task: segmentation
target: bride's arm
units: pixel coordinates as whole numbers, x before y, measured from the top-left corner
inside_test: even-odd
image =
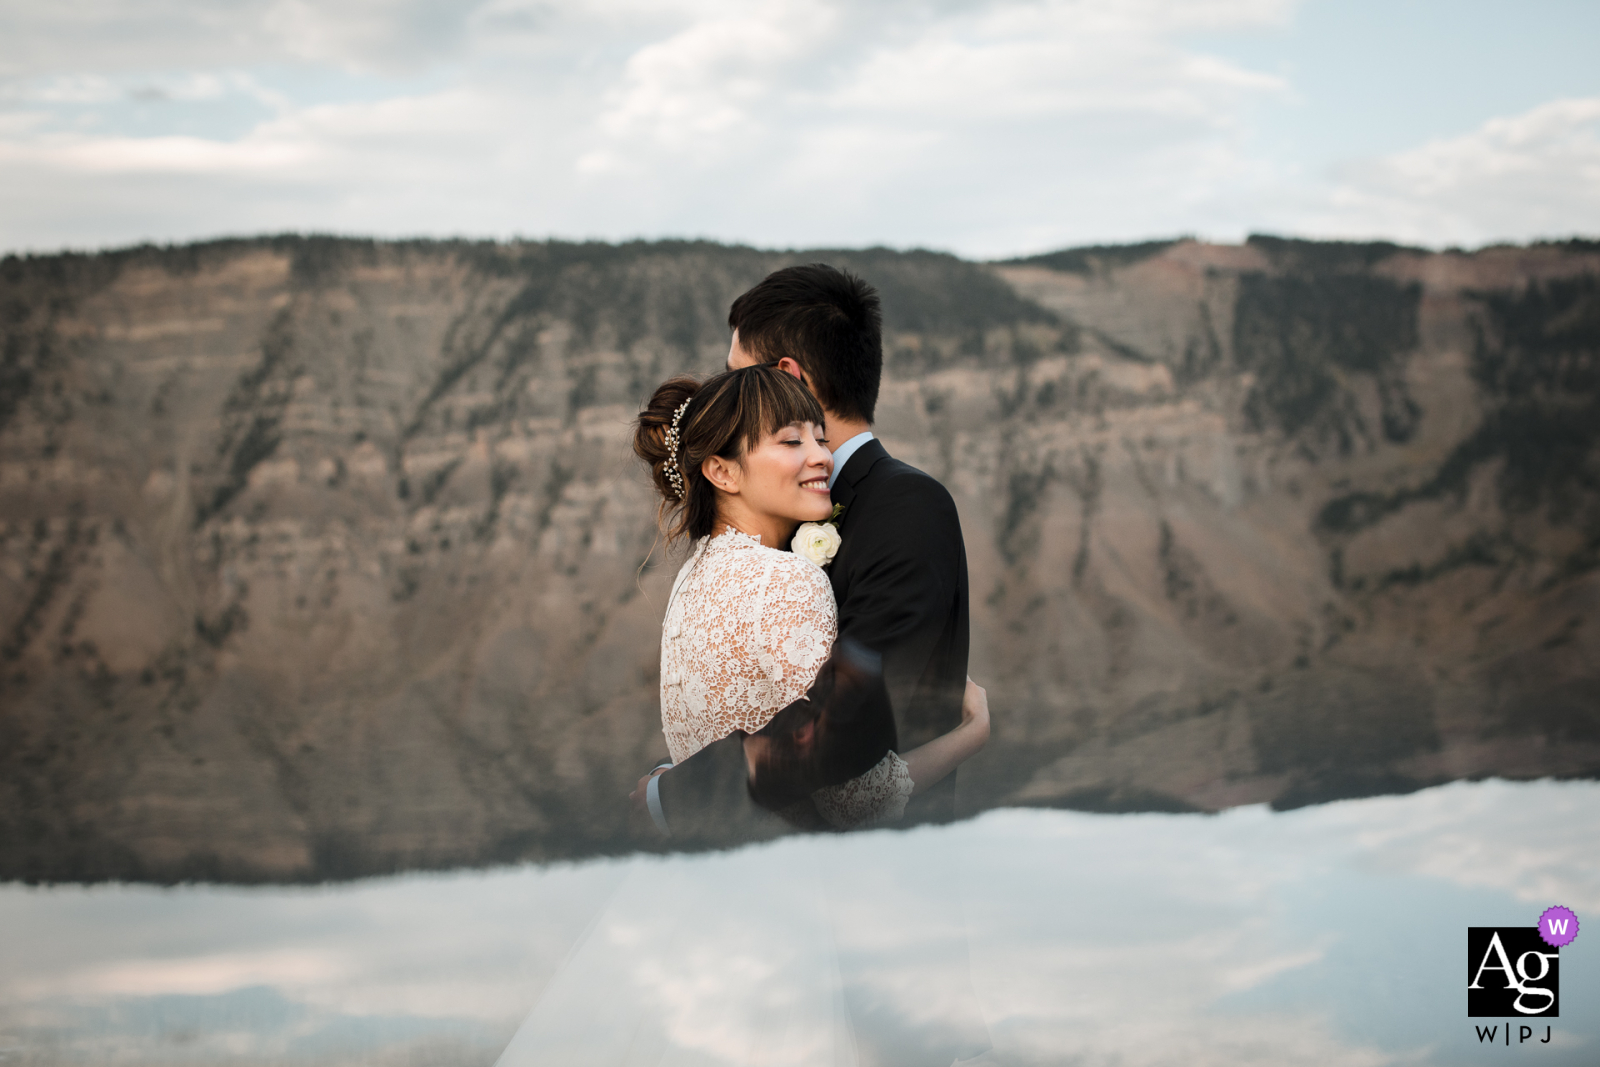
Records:
[[[990,720],[985,691],[968,677],[962,707],[962,721],[959,726],[901,756],[906,763],[916,792],[922,792],[946,776],[960,764],[983,748],[990,735]]]

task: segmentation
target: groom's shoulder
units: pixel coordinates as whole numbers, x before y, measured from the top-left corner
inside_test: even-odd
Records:
[[[869,483],[861,488],[877,505],[903,512],[908,510],[924,514],[937,514],[955,518],[956,510],[953,499],[947,488],[937,479],[911,464],[886,455],[872,469]]]

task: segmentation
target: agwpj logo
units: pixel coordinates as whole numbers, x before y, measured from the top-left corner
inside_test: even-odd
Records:
[[[1468,1017],[1559,1018],[1560,949],[1576,939],[1579,923],[1572,910],[1558,906],[1545,910],[1534,927],[1469,927],[1468,932]],[[1493,1028],[1477,1027],[1480,1042],[1495,1040]],[[1505,1041],[1510,1044],[1510,1025],[1506,1026]],[[1531,1027],[1520,1027],[1531,1037]]]

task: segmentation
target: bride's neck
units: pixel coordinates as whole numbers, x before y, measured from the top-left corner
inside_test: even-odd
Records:
[[[758,514],[746,508],[725,506],[719,508],[713,535],[720,535],[730,528],[747,535],[757,536],[765,547],[782,548],[791,540],[799,524],[796,520],[772,515]]]

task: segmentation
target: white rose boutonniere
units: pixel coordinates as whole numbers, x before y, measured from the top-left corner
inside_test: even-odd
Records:
[[[825,568],[831,563],[842,541],[836,522],[844,511],[843,505],[835,505],[832,517],[825,522],[806,522],[799,527],[791,542],[791,550],[821,568]]]

